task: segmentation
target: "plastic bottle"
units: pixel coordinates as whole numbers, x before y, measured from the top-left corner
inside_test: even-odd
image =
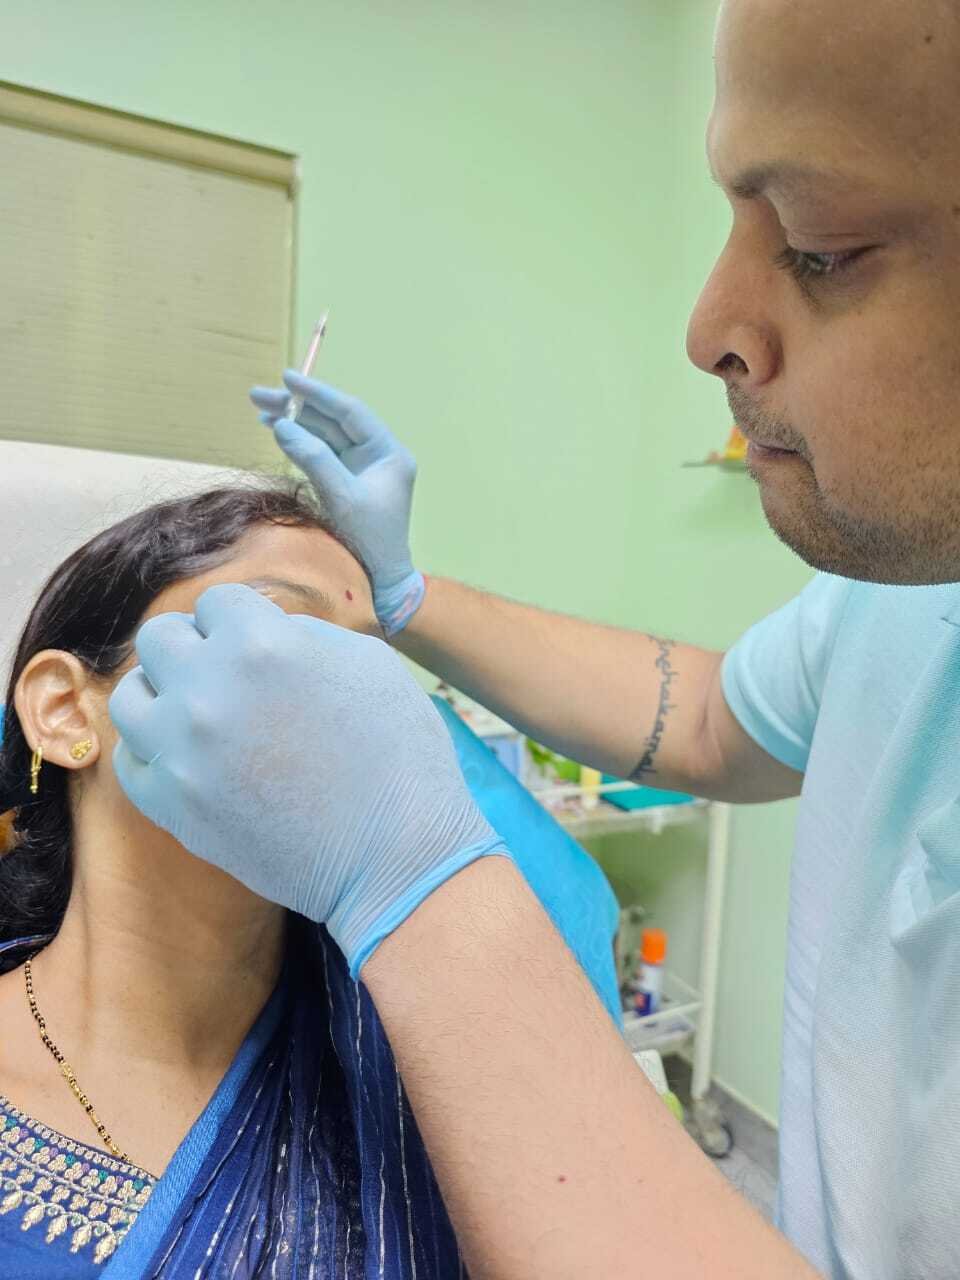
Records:
[[[648,928],[643,930],[639,955],[639,969],[631,984],[634,1010],[640,1016],[646,1016],[658,1012],[661,1006],[664,966],[667,944],[667,935],[662,929]]]
[[[581,765],[579,782],[582,789],[581,801],[584,811],[591,811],[598,807],[600,797],[597,789],[600,785],[602,776],[600,771],[590,767]]]

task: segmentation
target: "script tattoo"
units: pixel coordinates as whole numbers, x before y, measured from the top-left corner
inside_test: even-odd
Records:
[[[646,740],[644,753],[630,776],[630,780],[640,782],[648,775],[656,772],[654,762],[664,733],[666,717],[675,704],[670,702],[670,688],[677,674],[671,664],[671,652],[675,646],[674,642],[651,636],[650,639],[657,645],[658,653],[655,664],[661,676],[658,704],[656,715],[652,731]]]

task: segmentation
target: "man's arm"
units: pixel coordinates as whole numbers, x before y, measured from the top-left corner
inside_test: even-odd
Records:
[[[510,602],[449,581],[431,579],[424,596],[424,578],[413,568],[408,533],[416,466],[413,458],[366,404],[327,385],[288,370],[283,389],[254,388],[252,398],[286,454],[309,477],[343,535],[362,557],[371,575],[375,608],[385,631],[401,651],[472,696],[533,737],[583,763],[657,786],[732,801],[767,801],[798,794],[803,777],[758,746],[729,711],[719,682],[720,654],[631,631],[595,625]],[[291,394],[303,397],[304,406],[295,423],[283,417]]]
[[[473,1280],[623,1280],[653,1272],[679,1280],[812,1280],[815,1273],[713,1168],[648,1084],[573,958],[513,865],[503,858],[486,858],[461,872],[435,892],[377,951],[361,972],[385,1026]]]
[[[753,741],[730,712],[719,681],[723,654],[628,630],[594,624],[516,603],[448,580],[430,578],[422,606],[393,641],[403,653],[479,701],[531,736],[578,761],[654,786],[737,802],[774,800],[799,794],[802,775],[777,761]]]

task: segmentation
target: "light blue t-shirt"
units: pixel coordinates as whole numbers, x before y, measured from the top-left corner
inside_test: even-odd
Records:
[[[785,1004],[781,1112],[780,1227],[822,1273],[841,1280],[956,1280],[960,1275],[960,586],[884,587],[819,575],[797,598],[747,632],[724,659],[723,686],[728,705],[750,736],[780,761],[805,773],[792,870]]]

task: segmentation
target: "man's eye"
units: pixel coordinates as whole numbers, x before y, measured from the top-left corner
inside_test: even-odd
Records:
[[[839,252],[829,253],[810,253],[797,250],[788,245],[774,260],[777,267],[786,270],[800,283],[837,276],[847,270],[869,250],[867,247]]]

